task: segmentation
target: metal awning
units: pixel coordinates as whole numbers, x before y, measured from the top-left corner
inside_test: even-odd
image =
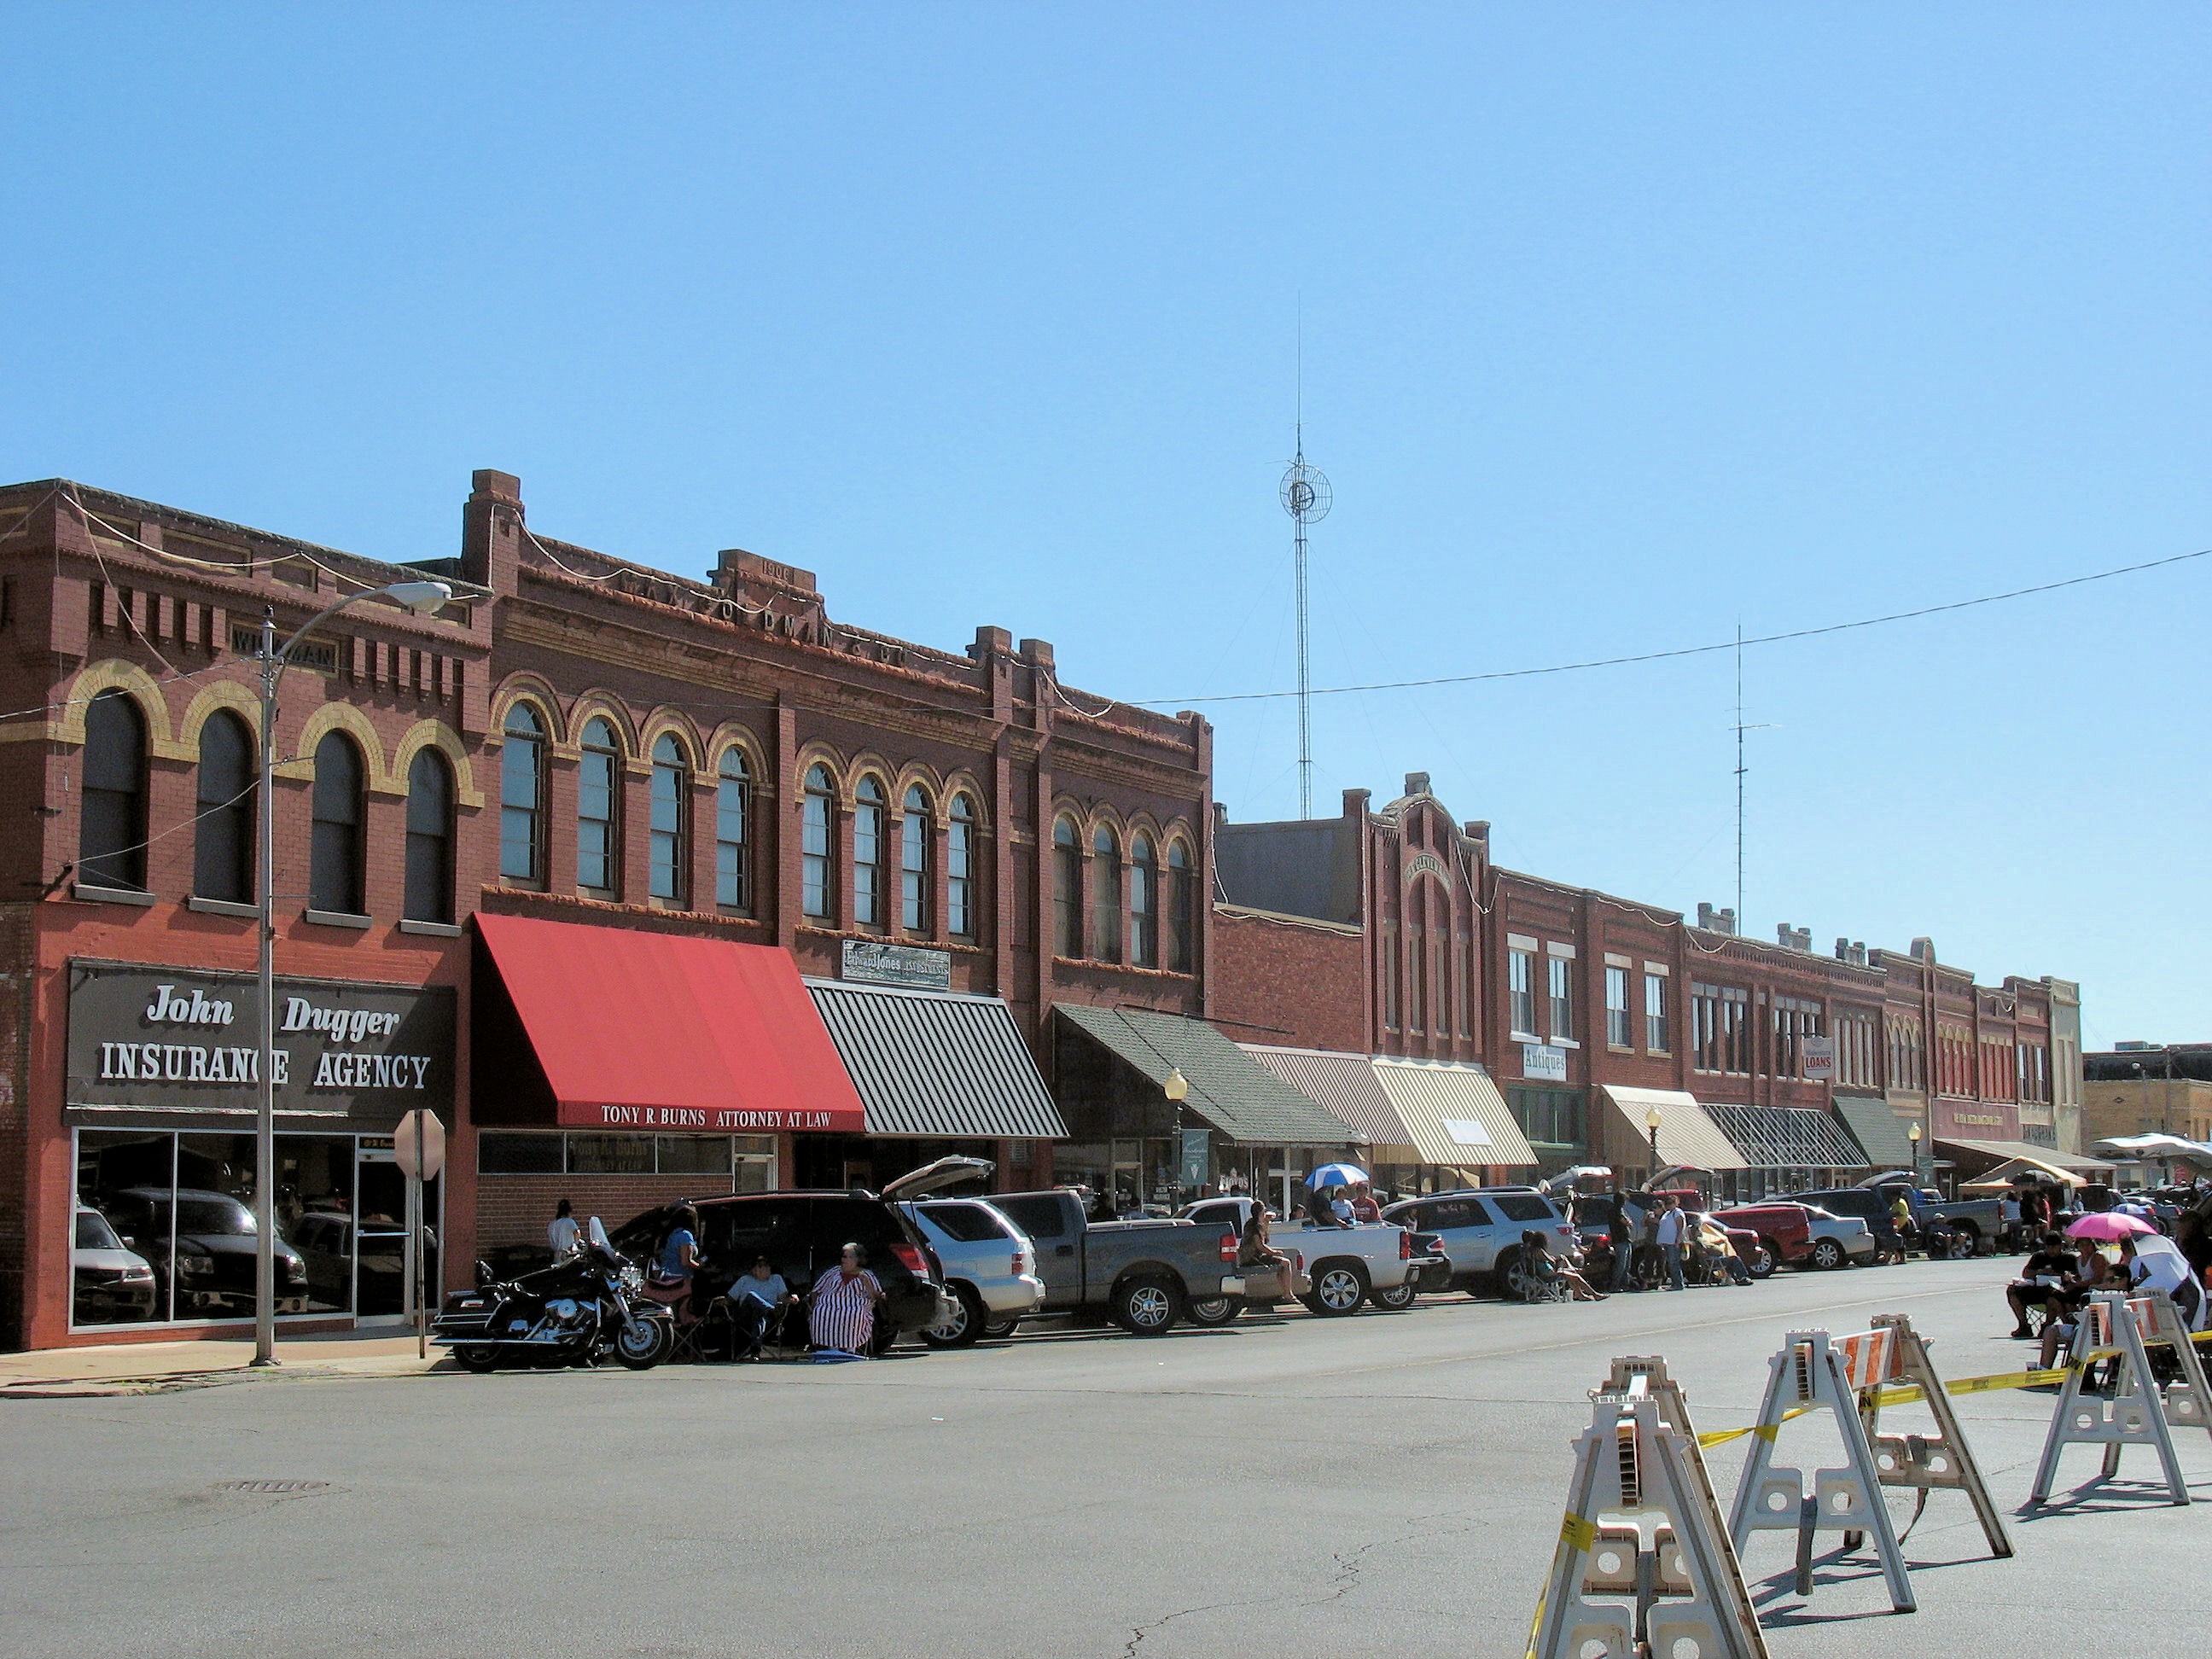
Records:
[[[1374,1066],[1365,1054],[1243,1043],[1239,1045],[1249,1055],[1340,1119],[1357,1139],[1367,1143],[1370,1161],[1379,1164],[1414,1164],[1437,1161],[1423,1155],[1377,1078]]]
[[[1686,1092],[1606,1085],[1599,1091],[1614,1107],[1612,1143],[1606,1147],[1613,1164],[1634,1166],[1648,1161],[1651,1148],[1645,1114],[1655,1106],[1661,1115],[1659,1157],[1665,1162],[1710,1171],[1739,1170],[1749,1167],[1726,1135],[1714,1124],[1695,1097]]]
[[[1206,1022],[1152,1011],[1055,1003],[1054,1012],[1156,1085],[1164,1085],[1170,1072],[1180,1071],[1188,1088],[1184,1107],[1236,1144],[1261,1146],[1342,1146],[1363,1139],[1359,1133],[1250,1055],[1221,1031]]]
[[[811,980],[807,988],[865,1107],[865,1131],[870,1134],[988,1139],[1066,1139],[1067,1131],[1006,1003],[1000,998]]]
[[[1985,1159],[1990,1165],[2009,1160],[2026,1160],[2092,1177],[2112,1174],[2113,1160],[2087,1158],[2021,1141],[1939,1138],[1935,1145],[1956,1155],[1963,1152],[1971,1158]]]
[[[1835,1118],[1819,1109],[1775,1106],[1705,1103],[1705,1112],[1754,1170],[1854,1169],[1870,1167],[1866,1155]]]
[[[1869,1166],[1879,1170],[1914,1168],[1915,1149],[1908,1133],[1905,1121],[1899,1119],[1883,1097],[1837,1094],[1834,1097],[1835,1109],[1863,1152]]]
[[[1528,1168],[1539,1161],[1494,1081],[1484,1068],[1472,1064],[1380,1058],[1371,1061],[1375,1075],[1427,1164]]]

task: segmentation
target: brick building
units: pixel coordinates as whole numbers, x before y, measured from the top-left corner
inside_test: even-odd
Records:
[[[2076,1008],[2079,995],[2067,981],[2009,979],[1995,988],[1937,960],[1924,939],[1900,957],[1838,939],[1833,955],[1814,952],[1808,931],[1783,927],[1772,944],[1738,937],[1731,914],[1701,906],[1698,917],[1498,867],[1490,860],[1488,824],[1455,821],[1415,773],[1400,799],[1373,811],[1367,791],[1347,791],[1336,819],[1216,826],[1215,1022],[1259,1044],[1289,1051],[1411,1057],[1487,1073],[1528,1144],[1525,1162],[1462,1154],[1419,1160],[1504,1179],[1595,1161],[1642,1170],[1657,1160],[1706,1168],[1727,1194],[1764,1194],[1909,1163],[1917,1125],[1926,1156],[1944,1162],[1945,1144],[2057,1149],[2053,1103],[2064,1080],[2053,1066],[2053,1012]],[[1418,1166],[1393,1172],[1404,1182],[1442,1178]]]

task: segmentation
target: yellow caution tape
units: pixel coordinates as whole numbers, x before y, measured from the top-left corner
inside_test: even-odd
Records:
[[[2063,1382],[2069,1372],[2066,1367],[1952,1379],[1944,1384],[1945,1393],[1954,1395],[2051,1385]],[[1859,1391],[1861,1401],[1881,1407],[1920,1402],[1926,1397],[1921,1385],[1908,1383]],[[1778,1437],[1779,1425],[1759,1424],[1749,1427],[1702,1433],[1697,1437],[1701,1449],[1711,1449],[1756,1433],[1771,1443]],[[1802,1407],[1786,1411],[1782,1420],[1787,1422],[1812,1408]],[[2212,1332],[2198,1334],[2197,1341],[2212,1336]],[[2107,1355],[2092,1355],[2093,1360]]]
[[[1778,1436],[1779,1425],[1761,1424],[1745,1428],[1699,1434],[1698,1437],[1700,1449],[1708,1449],[1756,1433],[1771,1443]],[[1784,1412],[1782,1421],[1786,1422],[1805,1413],[1812,1407],[1798,1407]]]
[[[1597,1535],[1596,1525],[1586,1517],[1569,1510],[1564,1517],[1560,1535],[1563,1541],[1575,1550],[1587,1552],[1594,1544]]]

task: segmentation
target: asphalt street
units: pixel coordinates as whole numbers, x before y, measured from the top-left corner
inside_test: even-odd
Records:
[[[2033,1351],[2005,1339],[2004,1260],[1780,1275],[1766,1284],[1533,1309],[1443,1297],[1401,1315],[1285,1318],[1150,1340],[1050,1328],[959,1354],[905,1351],[878,1364],[267,1380],[137,1397],[0,1403],[8,1501],[0,1509],[0,1652],[278,1659],[307,1656],[980,1656],[988,1659],[1186,1659],[1191,1656],[1519,1656],[1559,1522],[1574,1438],[1613,1355],[1662,1354],[1686,1384],[1701,1431],[1748,1425],[1773,1351],[1789,1329],[1861,1330],[1876,1312],[1910,1313],[1949,1376],[2021,1370]],[[2014,1532],[2017,1559],[1990,1561],[1963,1495],[1939,1492],[1906,1541],[1922,1610],[1893,1616],[1869,1559],[1824,1562],[1812,1597],[1796,1596],[1786,1539],[1755,1540],[1746,1563],[1777,1659],[1954,1651],[2045,1641],[2149,1656],[2202,1654],[2201,1573],[2212,1508],[2172,1509],[2148,1487],[2150,1454],[2100,1488],[2093,1451],[2069,1453],[2054,1510],[2021,1516],[2051,1399],[2008,1391],[1963,1396],[1958,1407]],[[1783,1431],[1783,1462],[1832,1462],[1833,1438],[1796,1424]],[[2201,1498],[2212,1501],[2212,1440],[2199,1431],[2181,1453]],[[1710,1454],[1725,1504],[1746,1441]]]

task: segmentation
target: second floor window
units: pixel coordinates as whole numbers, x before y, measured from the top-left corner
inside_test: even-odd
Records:
[[[1119,848],[1112,830],[1103,823],[1095,833],[1093,843],[1093,918],[1094,956],[1103,962],[1120,963],[1122,954],[1122,884]]]
[[[1644,976],[1644,1023],[1645,1047],[1649,1052],[1667,1053],[1671,1051],[1671,1046],[1667,997],[1667,977],[1648,972]]]
[[[544,730],[535,713],[529,706],[519,703],[510,708],[503,726],[501,765],[501,817],[500,873],[502,878],[529,884],[543,884],[544,872],[543,827]]]
[[[95,695],[87,708],[82,765],[82,799],[78,877],[88,884],[140,890],[145,887],[146,794],[146,738],[144,720],[130,695],[113,690]]]
[[[688,904],[690,788],[688,757],[674,735],[664,732],[653,745],[650,789],[648,864],[649,893],[656,899],[679,905]]]
[[[1196,887],[1189,848],[1179,838],[1169,842],[1167,906],[1169,927],[1168,966],[1171,971],[1187,974],[1194,972],[1196,955]]]
[[[1149,836],[1140,834],[1133,840],[1129,872],[1130,959],[1134,966],[1149,969],[1159,966],[1158,915],[1158,872],[1154,845]]]
[[[1628,999],[1628,970],[1624,967],[1608,965],[1605,969],[1606,1006],[1608,1045],[1616,1048],[1631,1048],[1632,1040],[1631,1013]]]
[[[956,937],[974,938],[977,933],[975,909],[975,881],[976,877],[977,829],[974,800],[964,793],[954,795],[951,804],[946,844],[947,895],[947,931]]]
[[[900,848],[901,926],[908,933],[921,934],[928,933],[930,873],[929,855],[932,826],[928,799],[919,785],[909,787],[902,804]]]
[[[404,854],[404,916],[410,921],[448,924],[453,920],[453,778],[444,756],[427,746],[418,752],[410,767]]]
[[[349,738],[335,731],[322,738],[314,754],[309,903],[312,908],[331,913],[357,915],[364,913],[363,767],[360,751]]]
[[[884,867],[886,830],[886,801],[882,784],[874,776],[863,776],[855,793],[853,831],[853,914],[856,924],[873,927],[884,926]]]
[[[1079,958],[1083,954],[1083,856],[1078,830],[1073,820],[1062,817],[1054,822],[1053,880],[1056,954],[1064,958]]]
[[[834,815],[834,783],[827,767],[817,764],[808,769],[804,784],[801,862],[802,912],[810,918],[825,921],[832,917],[834,896],[832,850]]]
[[[256,821],[256,756],[252,739],[243,720],[233,714],[220,711],[211,715],[201,730],[197,785],[194,894],[204,898],[237,903],[251,902]]]
[[[733,747],[726,750],[720,762],[716,798],[716,903],[727,908],[747,909],[750,907],[746,836],[750,807],[750,781],[744,752]]]
[[[1553,1042],[1575,1041],[1575,1030],[1571,980],[1573,963],[1570,958],[1556,956],[1547,957],[1550,1024],[1549,1036]]]
[[[1534,952],[1516,947],[1509,951],[1509,1014],[1512,1034],[1533,1041],[1536,1040],[1535,995],[1534,988]]]
[[[619,742],[611,721],[596,717],[586,724],[582,734],[578,778],[577,880],[580,889],[599,896],[613,896],[619,885],[618,814],[622,765]]]

